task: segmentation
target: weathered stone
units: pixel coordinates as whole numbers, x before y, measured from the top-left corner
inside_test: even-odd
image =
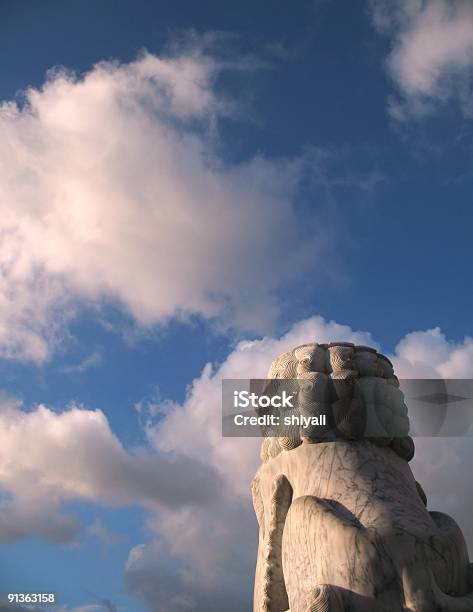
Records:
[[[269,376],[281,379],[299,376],[313,383],[314,389],[304,389],[301,412],[310,413],[320,409],[321,401],[327,401],[327,382],[347,373],[358,380],[351,399],[349,393],[333,402],[337,436],[328,441],[306,432],[299,440],[296,432],[286,439],[264,439],[261,453],[262,463],[252,484],[254,504],[259,524],[259,543],[254,596],[254,612],[442,612],[473,612],[473,572],[462,533],[455,521],[443,513],[427,511],[425,492],[415,480],[408,464],[414,453],[414,442],[407,434],[408,422],[402,397],[389,362],[372,349],[340,343],[321,345],[312,343],[288,352],[272,364]],[[349,439],[363,421],[374,427],[378,418],[396,425],[403,435],[399,437],[382,436],[383,428],[379,425],[381,437]]]

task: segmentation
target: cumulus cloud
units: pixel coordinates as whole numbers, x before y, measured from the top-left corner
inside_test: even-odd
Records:
[[[460,342],[449,341],[438,327],[428,330],[408,333],[396,346],[395,354],[392,358],[398,378],[466,378],[471,378],[473,374],[473,338],[466,337]]]
[[[416,441],[416,453],[411,465],[416,477],[422,484],[427,494],[429,509],[440,510],[453,516],[459,523],[465,536],[471,554],[473,554],[473,523],[471,519],[471,509],[473,502],[473,493],[468,484],[471,480],[471,462],[473,454],[473,441],[471,437],[459,438],[440,438],[418,437]],[[399,377],[410,378],[422,378],[469,379],[473,377],[473,339],[467,336],[460,342],[449,341],[438,327],[429,330],[412,332],[406,335],[397,345],[392,360]]]
[[[257,525],[249,504],[233,499],[225,491],[223,500],[217,504],[210,504],[206,511],[199,512],[195,515],[189,512],[180,512],[174,517],[168,514],[155,522],[156,537],[151,543],[138,545],[131,550],[125,570],[126,584],[129,590],[148,610],[176,612],[186,610],[193,610],[215,612],[225,609],[234,612],[249,608],[252,597],[252,585],[257,546]],[[196,549],[200,546],[200,556]]]
[[[471,509],[473,502],[473,493],[471,489],[471,465],[473,454],[473,441],[471,437],[465,438],[425,438],[416,438],[416,454],[411,464],[412,469],[417,480],[421,483],[427,494],[429,510],[439,510],[452,516],[459,524],[465,537],[471,557],[473,556],[473,523],[471,517]]]
[[[134,454],[127,453],[110,429],[107,419],[101,411],[72,407],[58,414],[42,405],[32,411],[25,411],[11,399],[3,399],[0,411],[0,483],[3,493],[0,503],[0,540],[9,541],[26,536],[35,535],[58,541],[68,541],[77,535],[79,526],[73,517],[61,514],[60,508],[62,503],[69,500],[82,500],[115,505],[139,504],[149,508],[164,506],[174,507],[199,505],[216,496],[218,489],[218,476],[210,466],[173,453],[138,451]]]
[[[287,281],[313,263],[317,255],[317,226],[307,219],[302,227],[295,209],[299,187],[306,168],[305,160],[268,159],[261,155],[235,163],[226,162],[223,144],[216,135],[217,120],[232,113],[234,107],[214,84],[223,65],[196,49],[182,55],[159,57],[146,53],[132,63],[101,62],[81,77],[59,69],[52,71],[41,89],[28,89],[20,100],[0,102],[0,164],[2,168],[0,230],[0,356],[41,361],[47,359],[65,324],[83,305],[117,304],[140,325],[162,324],[175,317],[201,316],[243,330],[262,330],[277,318],[281,307],[276,292]]]
[[[473,109],[473,100],[471,88],[473,69],[473,6],[469,0],[397,0],[393,2],[389,0],[371,0],[370,4],[373,23],[378,30],[390,36],[393,41],[392,49],[387,61],[388,72],[398,86],[401,96],[390,100],[390,113],[397,119],[425,116],[449,100],[457,101],[466,115],[471,116]]]

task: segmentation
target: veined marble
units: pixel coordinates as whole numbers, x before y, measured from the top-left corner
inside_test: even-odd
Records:
[[[252,483],[253,501],[259,524],[259,543],[254,596],[254,612],[436,612],[473,611],[472,571],[463,534],[453,519],[442,513],[427,510],[425,492],[414,477],[408,463],[414,452],[414,443],[408,436],[408,419],[390,362],[368,347],[334,343],[329,345],[307,344],[283,355],[272,363],[268,379],[303,378],[311,381],[306,404],[307,414],[313,413],[328,402],[326,388],[335,380],[356,379],[357,385],[373,387],[372,379],[388,380],[393,390],[392,397],[379,403],[373,390],[369,419],[376,418],[382,424],[397,418],[402,437],[362,437],[354,435],[359,429],[362,404],[356,401],[356,392],[343,398],[344,408],[334,412],[338,433],[337,440],[325,441],[305,430],[295,430],[289,437],[267,438],[262,443],[262,463]],[[331,394],[332,407],[341,401]]]

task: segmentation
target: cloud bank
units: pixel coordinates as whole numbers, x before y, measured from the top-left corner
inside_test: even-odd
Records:
[[[101,62],[81,77],[60,69],[51,72],[41,89],[28,89],[20,100],[0,102],[0,166],[3,172],[0,187],[0,357],[45,361],[61,336],[61,328],[82,306],[116,304],[140,325],[153,325],[197,315],[240,330],[263,331],[277,319],[281,306],[277,296],[278,289],[313,263],[317,253],[317,227],[308,220],[301,227],[296,209],[297,196],[305,170],[305,160],[268,159],[260,154],[236,164],[225,161],[225,152],[218,135],[218,120],[232,114],[239,101],[229,102],[215,85],[223,66],[197,49],[185,54],[162,58],[146,53],[132,63]]]
[[[210,466],[174,453],[139,451],[133,454],[126,452],[120,442],[111,431],[105,415],[99,410],[91,410],[73,406],[58,414],[42,405],[31,411],[25,411],[12,398],[3,398],[0,407],[0,486],[3,494],[0,500],[0,541],[11,541],[23,537],[35,535],[55,541],[69,541],[78,535],[79,527],[73,516],[62,514],[60,508],[63,503],[72,500],[82,500],[114,505],[128,505],[137,504],[151,509],[163,506],[178,508],[184,504],[188,507],[207,503],[218,494],[219,477]]]
[[[373,23],[378,30],[392,38],[392,48],[387,61],[387,70],[399,89],[400,97],[390,99],[389,106],[390,114],[398,120],[423,117],[430,114],[447,102],[452,100],[458,103],[465,115],[471,116],[473,112],[472,80],[473,70],[473,6],[469,0],[371,0],[370,4]]]
[[[82,500],[108,505],[139,505],[147,509],[150,540],[132,547],[125,570],[125,581],[130,592],[148,609],[154,612],[241,610],[250,606],[257,539],[257,527],[249,495],[249,483],[259,463],[259,440],[221,437],[221,378],[264,377],[271,362],[278,354],[307,341],[345,340],[379,347],[370,334],[316,316],[296,324],[283,336],[240,342],[217,368],[208,363],[190,387],[183,405],[168,402],[140,402],[140,412],[148,442],[147,448],[132,452],[125,450],[110,428],[103,412],[73,405],[58,413],[42,406],[28,412],[10,398],[3,398],[0,413],[0,485],[4,493],[1,503],[0,539],[6,541],[31,536],[39,536],[55,541],[67,541],[77,537],[80,527],[70,514],[63,514],[62,505],[67,501]],[[458,520],[471,547],[473,543],[473,527],[469,513],[473,501],[472,492],[464,484],[469,481],[469,468],[472,449],[471,438],[461,439],[416,439],[417,452],[411,467],[429,497],[429,508],[448,512]],[[439,328],[407,334],[398,344],[391,358],[399,375],[406,377],[473,376],[473,338],[457,343],[448,340]],[[97,531],[97,524],[87,530]],[[107,528],[100,523],[100,532]]]

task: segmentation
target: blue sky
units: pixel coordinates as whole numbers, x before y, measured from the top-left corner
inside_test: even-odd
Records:
[[[255,3],[103,1],[97,3],[5,0],[0,8],[1,198],[0,371],[2,375],[0,485],[3,518],[0,522],[0,591],[44,590],[58,592],[60,611],[139,610],[219,610],[226,590],[237,610],[246,609],[250,600],[256,528],[246,492],[258,458],[252,441],[218,441],[220,377],[261,376],[275,355],[303,341],[344,339],[372,343],[392,357],[400,375],[470,377],[473,370],[471,248],[473,10],[463,0],[341,2]],[[461,521],[468,497],[445,502],[449,463],[432,476],[423,462],[417,466],[438,501]],[[459,466],[466,463],[471,451],[464,443],[455,456]]]

